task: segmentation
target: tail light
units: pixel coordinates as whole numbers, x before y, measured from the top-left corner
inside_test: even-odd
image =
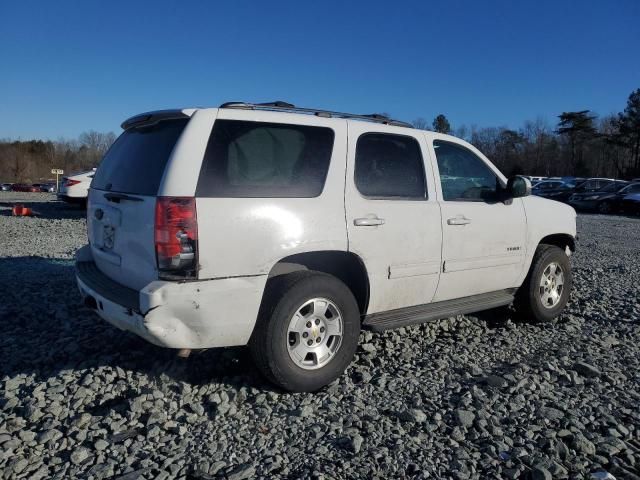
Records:
[[[77,184],[82,183],[78,180],[68,179],[65,179],[64,182],[64,186],[67,187],[67,188]]]
[[[194,197],[158,197],[156,202],[155,219],[155,246],[158,270],[160,278],[171,279],[197,278],[197,268],[198,264],[197,245],[198,232],[195,201]]]

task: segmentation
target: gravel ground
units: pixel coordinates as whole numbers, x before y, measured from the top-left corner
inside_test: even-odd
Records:
[[[574,292],[568,309],[556,322],[540,325],[512,322],[506,309],[377,334],[363,333],[357,357],[344,376],[316,394],[288,394],[277,390],[257,375],[245,348],[210,350],[185,360],[110,326],[79,305],[73,274],[73,251],[87,241],[82,211],[53,201],[52,195],[1,193],[0,200],[0,471],[5,478],[241,479],[248,478],[389,478],[520,479],[605,478],[605,470],[618,479],[640,479],[640,219],[591,215],[579,216],[579,249],[574,258]],[[38,218],[12,218],[9,206],[19,200],[32,202]]]

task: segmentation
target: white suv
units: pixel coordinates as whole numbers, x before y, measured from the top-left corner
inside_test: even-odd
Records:
[[[90,190],[87,216],[89,243],[77,253],[77,282],[87,305],[112,324],[135,333],[157,345],[185,350],[248,344],[259,369],[279,386],[292,391],[313,391],[338,378],[353,358],[361,327],[380,330],[512,304],[531,320],[542,321],[559,315],[568,300],[572,281],[569,256],[576,246],[575,210],[565,205],[529,195],[530,182],[518,176],[508,181],[474,146],[454,137],[417,129],[379,115],[356,115],[300,108],[281,102],[265,104],[228,103],[216,108],[156,111],[136,116],[122,123],[124,131],[99,165]]]

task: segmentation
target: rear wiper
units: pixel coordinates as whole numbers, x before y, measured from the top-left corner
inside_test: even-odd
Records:
[[[143,199],[138,197],[131,196],[126,194],[118,193],[107,193],[103,195],[107,200],[115,203],[119,203],[122,200],[136,201],[139,202],[143,201]]]

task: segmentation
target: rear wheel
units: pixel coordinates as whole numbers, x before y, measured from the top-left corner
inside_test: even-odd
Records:
[[[258,368],[270,380],[288,391],[315,391],[331,382],[343,373],[355,354],[360,330],[360,318],[358,306],[350,290],[337,278],[320,272],[304,271],[276,277],[270,280],[267,286],[257,322],[249,344],[252,355]]]
[[[558,316],[565,307],[568,301],[572,284],[572,274],[569,259],[565,252],[557,246],[540,244],[534,255],[528,275],[525,281],[518,291],[514,305],[518,313],[524,318],[539,322],[548,321]]]
[[[599,213],[604,214],[608,214],[612,212],[612,207],[611,203],[606,201],[602,201],[597,205],[597,209]]]

